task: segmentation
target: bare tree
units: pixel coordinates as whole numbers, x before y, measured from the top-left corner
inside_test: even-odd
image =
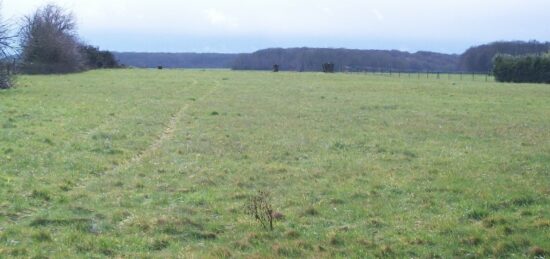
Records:
[[[12,63],[9,59],[11,55],[13,50],[12,46],[15,36],[12,35],[10,25],[0,17],[0,89],[6,89],[12,87],[12,69],[13,71]],[[0,6],[1,8],[1,1]]]
[[[22,26],[20,32],[22,68],[24,72],[38,74],[77,72],[83,70],[83,58],[79,48],[80,45],[76,31],[76,23],[73,14],[56,5],[50,4],[36,10],[32,15],[24,16]]]
[[[0,17],[0,54],[2,58],[4,58],[10,56],[9,52],[12,47],[12,43],[14,38],[14,36],[10,35],[10,30],[11,32],[9,25],[3,20],[1,16]]]

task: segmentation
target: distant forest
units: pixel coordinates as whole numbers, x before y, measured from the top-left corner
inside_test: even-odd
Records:
[[[472,47],[461,55],[449,54],[421,51],[414,53],[392,50],[366,50],[315,48],[292,48],[286,49],[278,48],[266,49],[248,54],[178,53],[148,53],[114,52],[115,56],[121,64],[134,67],[149,68],[160,66],[168,68],[222,68],[238,70],[271,70],[274,64],[278,64],[281,71],[322,71],[322,63],[334,63],[337,71],[405,71],[474,72],[488,72],[492,70],[494,57],[498,54],[520,55],[544,53],[550,51],[550,43],[543,43],[535,41],[524,42],[520,41],[512,41],[510,42],[498,42]]]
[[[241,55],[236,59],[232,68],[236,70],[267,70],[272,69],[273,64],[278,64],[281,70],[300,71],[320,71],[322,63],[334,63],[337,71],[395,70],[410,71],[434,71],[438,70],[445,71],[452,71],[456,70],[456,65],[459,59],[459,55],[453,55],[428,52],[423,52],[411,53],[393,50],[392,51],[376,50],[327,49],[308,48],[294,48],[290,49],[271,49],[261,50],[251,54],[245,54]]]
[[[127,52],[113,52],[119,63],[128,66],[143,68],[154,68],[158,66],[162,66],[166,68],[211,68],[209,69],[218,68],[231,68],[232,64],[239,54],[227,54],[205,53],[149,53]]]

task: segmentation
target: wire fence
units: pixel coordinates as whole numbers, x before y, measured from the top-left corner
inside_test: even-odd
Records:
[[[348,71],[344,70],[343,73],[359,73],[375,75],[389,77],[401,78],[406,79],[424,79],[447,80],[458,80],[462,81],[466,80],[475,81],[480,81],[491,82],[495,81],[494,75],[489,72],[485,73],[473,72],[446,72],[424,71],[403,71],[399,70],[395,71],[389,70],[380,70]]]
[[[495,78],[492,72],[490,71],[484,73],[482,72],[453,71],[437,71],[415,70],[384,69],[378,68],[363,68],[359,69],[355,68],[352,69],[348,67],[339,67],[337,72],[346,73],[357,73],[399,78],[408,79],[416,79],[457,80],[464,81],[462,80],[467,80],[485,82],[494,82]]]

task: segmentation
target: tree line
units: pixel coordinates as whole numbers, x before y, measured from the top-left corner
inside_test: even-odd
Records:
[[[271,70],[274,64],[278,64],[281,70],[292,71],[321,71],[323,63],[335,63],[335,71],[365,71],[374,70],[415,71],[457,71],[456,65],[459,59],[458,55],[436,53],[420,51],[422,52],[411,53],[394,50],[390,51],[380,50],[363,50],[341,49],[319,48],[294,48],[288,49],[274,48],[262,50],[249,54],[245,54],[239,55],[233,64],[232,69],[237,70]]]
[[[238,54],[201,53],[156,53],[134,52],[114,52],[115,57],[122,64],[140,68],[154,68],[161,65],[166,68],[206,68],[204,69],[213,68],[230,68],[238,55]]]
[[[277,48],[260,50],[256,52],[247,54],[186,53],[155,53],[115,52],[115,57],[126,65],[144,68],[153,68],[161,65],[168,68],[231,68],[235,70],[272,70],[273,66],[277,64],[280,70],[293,71],[322,71],[322,64],[333,63],[336,71],[382,71],[423,72],[427,71],[436,72],[470,72],[487,73],[491,71],[493,66],[493,58],[498,54],[508,54],[512,55],[533,54],[544,52],[550,47],[549,43],[514,41],[510,42],[498,42],[472,47],[460,55],[455,55],[421,51],[413,53],[399,51],[334,49],[306,48],[295,48],[287,49]]]
[[[493,70],[496,80],[500,82],[532,83],[550,83],[550,52],[542,55],[527,55],[523,56],[501,55],[497,55],[494,60],[494,66]]]
[[[419,72],[427,71],[438,72],[477,72],[486,73],[492,70],[494,57],[498,54],[520,55],[545,53],[550,49],[550,43],[542,43],[535,41],[524,42],[520,41],[498,42],[472,47],[460,55],[455,55],[421,51],[414,53],[393,50],[389,51],[381,50],[361,50],[314,48],[297,48],[285,49],[277,48],[261,50],[250,54],[239,55],[233,63],[232,69],[239,70],[271,70],[274,64],[279,65],[280,70],[295,71],[321,71],[323,63],[334,63],[338,71],[376,71],[381,70],[388,71]]]
[[[508,42],[496,42],[473,47],[470,48],[461,55],[458,66],[461,70],[473,72],[486,72],[492,70],[493,66],[493,60],[497,54],[505,54],[515,56],[534,54],[538,55],[550,51],[550,42],[543,43],[536,41],[530,41],[526,42],[520,41],[512,41]]]
[[[37,74],[70,73],[99,68],[115,68],[120,66],[113,54],[108,51],[103,51],[96,47],[85,44],[79,39],[76,27],[76,20],[73,14],[56,5],[50,4],[39,8],[31,14],[23,17],[17,32],[11,35],[9,26],[4,22],[0,22],[0,54],[2,54],[2,69],[5,80],[9,81],[9,74],[4,71],[16,69],[22,73]],[[8,87],[9,83],[5,83],[4,88]],[[2,41],[1,37],[9,40]],[[12,67],[15,62],[16,68]],[[10,49],[12,53],[8,53]]]

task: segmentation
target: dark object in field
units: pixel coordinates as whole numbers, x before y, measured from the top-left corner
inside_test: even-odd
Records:
[[[324,63],[322,66],[324,74],[325,73],[334,73],[335,69],[334,70],[335,66],[333,63]]]
[[[12,87],[13,86],[12,82],[13,76],[15,73],[15,67],[16,69],[15,63],[15,59],[12,64],[10,64],[6,62],[0,62],[0,89],[7,89]]]
[[[285,218],[283,217],[285,217],[283,213],[279,212],[275,211],[277,212],[273,212],[272,215],[272,217],[276,220],[281,220]]]
[[[157,68],[160,70],[164,69],[163,68],[163,66],[158,66]]]
[[[260,191],[257,194],[250,198],[248,202],[245,206],[245,212],[256,220],[266,229],[272,230],[274,229],[273,225],[274,221],[277,217],[281,218],[283,215],[279,213],[281,215],[276,214],[273,209],[270,200],[270,195],[268,192]]]
[[[279,72],[279,65],[278,64],[274,64],[273,67],[273,72]]]

